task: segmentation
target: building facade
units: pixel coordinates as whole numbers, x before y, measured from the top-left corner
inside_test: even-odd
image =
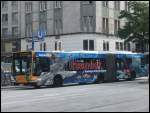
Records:
[[[122,20],[118,19],[119,13],[122,10],[128,10],[128,5],[126,1],[2,1],[1,20],[2,25],[1,28],[2,39],[6,42],[2,44],[1,51],[5,51],[3,52],[6,53],[13,51],[23,51],[30,50],[32,45],[31,46],[31,41],[32,37],[38,37],[38,32],[44,32],[44,41],[35,42],[34,46],[34,50],[42,50],[46,51],[61,50],[67,51],[78,50],[88,50],[95,51],[93,50],[104,51],[119,51],[126,50],[131,51],[135,49],[134,45],[130,43],[126,44],[117,36],[117,32],[119,28],[124,26],[126,20],[122,19]]]
[[[6,56],[10,55],[12,51],[19,51],[21,48],[21,39],[20,41],[21,33],[20,29],[21,25],[21,21],[20,18],[21,14],[20,9],[21,9],[20,4],[22,2],[16,1],[1,1],[1,58],[6,58]]]

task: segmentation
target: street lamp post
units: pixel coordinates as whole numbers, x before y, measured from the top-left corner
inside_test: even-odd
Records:
[[[32,36],[32,51],[34,51],[34,36]]]

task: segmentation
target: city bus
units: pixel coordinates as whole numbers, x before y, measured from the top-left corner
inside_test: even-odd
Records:
[[[142,67],[141,62],[142,57],[143,59],[143,54],[140,54],[128,52],[111,52],[89,51],[79,51],[65,52],[53,51],[49,52],[43,51],[30,51],[28,52],[21,52],[13,53],[13,66],[12,64],[13,74],[17,85],[18,84],[31,85],[35,87],[46,86],[52,86],[58,87],[62,86],[66,84],[76,84],[95,83],[99,83],[107,81],[110,82],[122,79],[128,80],[132,80],[139,76],[145,76],[146,72],[144,68]]]

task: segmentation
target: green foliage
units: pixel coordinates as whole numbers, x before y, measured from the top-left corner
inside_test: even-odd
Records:
[[[118,34],[120,38],[124,39],[128,42],[129,41],[141,43],[141,42],[145,42],[149,41],[149,4],[144,2],[142,2],[130,1],[129,4],[130,11],[124,11],[126,10],[121,11],[119,18],[121,19],[123,18],[127,20],[127,22],[124,27],[119,29]]]

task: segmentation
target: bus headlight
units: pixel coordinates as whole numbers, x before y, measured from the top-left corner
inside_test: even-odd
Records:
[[[37,82],[39,82],[43,79],[39,78],[38,77]]]

